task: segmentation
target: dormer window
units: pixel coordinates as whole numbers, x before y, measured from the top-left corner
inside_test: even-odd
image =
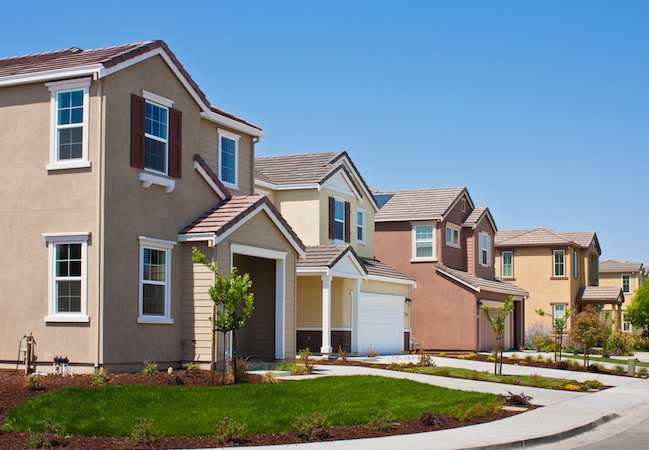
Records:
[[[480,264],[486,267],[490,266],[490,235],[481,231],[480,236]]]
[[[446,245],[449,246],[459,248],[461,247],[460,240],[460,227],[454,224],[446,224]]]
[[[466,207],[467,203],[466,198],[462,198],[461,201],[461,210],[462,212],[466,212]]]
[[[220,129],[218,130],[219,138],[219,179],[227,186],[238,190],[238,148],[240,136]]]

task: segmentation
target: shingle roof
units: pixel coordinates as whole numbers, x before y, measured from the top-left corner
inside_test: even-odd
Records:
[[[621,297],[623,302],[624,300],[623,289],[619,287],[597,286],[588,286],[580,289],[577,295],[577,300],[581,302],[617,302]]]
[[[375,221],[380,222],[400,220],[427,220],[436,219],[442,217],[459,196],[466,190],[460,186],[455,188],[445,188],[397,191],[389,192],[383,192],[379,195],[391,195],[376,215]]]
[[[478,223],[483,214],[487,211],[487,207],[477,207],[467,216],[462,225],[465,226],[472,226]]]
[[[563,232],[559,233],[544,227],[540,227],[530,230],[508,230],[498,231],[495,238],[495,245],[501,247],[531,246],[550,245],[576,245],[583,248],[588,248],[596,237],[595,232]]]
[[[436,266],[436,270],[459,280],[473,287],[475,290],[491,292],[502,293],[515,296],[525,297],[529,296],[529,293],[523,289],[513,284],[498,278],[489,279],[483,278],[470,274],[467,272],[450,268],[437,262]]]
[[[86,66],[100,65],[105,68],[109,68],[143,54],[159,48],[163,49],[190,84],[196,93],[207,106],[213,111],[229,118],[260,130],[260,127],[230,113],[224,111],[211,104],[196,82],[192,78],[163,40],[155,40],[101,48],[84,50],[76,47],[50,52],[9,57],[0,59],[0,78],[5,77],[30,74],[62,69],[80,68]]]
[[[605,260],[599,262],[599,271],[602,272],[614,273],[619,272],[639,272],[643,267],[643,263],[639,262],[634,262],[615,260]]]

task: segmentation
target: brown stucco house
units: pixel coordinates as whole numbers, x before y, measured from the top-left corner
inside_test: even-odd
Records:
[[[526,291],[513,284],[496,277],[494,269],[494,236],[497,229],[489,208],[476,208],[466,188],[431,189],[382,192],[375,195],[381,207],[375,218],[377,257],[416,280],[417,285],[411,292],[410,318],[412,346],[425,350],[468,350],[479,351],[492,350],[495,345],[495,336],[480,308],[484,305],[495,308],[501,306],[509,294],[515,299],[515,308],[506,323],[505,344],[506,348],[516,348],[522,344],[524,324],[524,300],[528,295]]]
[[[187,361],[209,362],[212,304],[206,292],[213,279],[209,270],[191,261],[191,248],[196,245],[226,274],[234,267],[252,275],[256,310],[248,326],[237,335],[238,353],[268,360],[295,355],[295,326],[296,260],[305,254],[305,246],[267,197],[254,194],[254,145],[264,133],[258,126],[213,106],[164,42],[153,41],[89,50],[74,48],[54,52],[0,59],[0,175],[3,181],[0,222],[2,245],[0,280],[0,366],[14,366],[21,357],[16,351],[23,335],[34,335],[36,364],[50,365],[55,356],[66,356],[79,372],[102,366],[114,371],[138,369],[145,358],[172,367]],[[217,345],[231,350],[231,344],[218,337]]]

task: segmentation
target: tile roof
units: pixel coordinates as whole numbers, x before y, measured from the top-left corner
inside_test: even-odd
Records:
[[[588,286],[580,289],[577,295],[577,300],[581,302],[617,302],[621,297],[624,302],[623,289],[619,287],[597,286]]]
[[[400,279],[415,282],[412,278],[406,275],[394,268],[383,262],[373,258],[368,258],[360,257],[361,264],[362,264],[368,274],[372,276],[386,277]]]
[[[76,47],[51,52],[0,58],[0,78],[19,75],[26,75],[55,70],[80,68],[86,66],[100,65],[107,69],[143,54],[159,48],[164,50],[204,103],[213,111],[234,120],[260,130],[260,127],[230,113],[224,111],[211,104],[196,82],[192,78],[163,40],[153,40],[109,47],[84,50]]]
[[[643,267],[643,263],[639,262],[633,262],[617,260],[605,260],[599,262],[599,271],[607,273],[626,272],[636,272],[641,271]]]
[[[474,288],[475,290],[500,293],[516,296],[526,297],[530,294],[523,289],[513,284],[498,278],[489,279],[483,278],[470,274],[467,272],[451,268],[439,263],[435,263],[436,270],[442,273],[458,279]]]
[[[597,239],[595,232],[563,232],[559,233],[544,227],[539,227],[531,230],[508,230],[498,231],[495,238],[495,245],[501,247],[553,245],[576,245],[582,248],[588,248],[593,241]]]
[[[380,222],[402,220],[427,220],[436,219],[442,217],[456,200],[466,189],[462,187],[446,188],[394,191],[390,192],[383,192],[379,195],[391,195],[383,205],[375,217],[375,221]]]

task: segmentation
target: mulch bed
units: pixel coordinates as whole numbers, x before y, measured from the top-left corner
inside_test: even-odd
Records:
[[[488,422],[505,418],[520,413],[513,411],[503,411],[499,413],[492,413],[480,418],[462,422],[445,416],[439,416],[439,420],[433,425],[424,425],[418,420],[400,421],[389,429],[381,430],[364,425],[331,427],[329,440],[355,439],[434,431]],[[54,448],[62,448],[67,450],[86,449],[106,450],[111,449],[142,449],[153,448],[160,449],[217,447],[212,437],[171,437],[158,439],[150,446],[138,446],[128,437],[99,437],[77,436],[62,438],[47,436]],[[0,370],[0,424],[4,423],[8,410],[25,400],[51,390],[67,387],[79,387],[90,388],[91,375],[77,375],[65,378],[51,375],[43,377],[43,389],[36,391],[26,390],[23,386],[26,377],[22,373],[5,370]],[[201,370],[197,377],[189,377],[181,370],[169,375],[164,371],[152,376],[145,376],[141,374],[110,374],[110,385],[125,384],[148,384],[157,385],[176,384],[176,377],[181,377],[186,385],[201,386],[211,386],[210,372]],[[218,446],[244,446],[301,443],[306,441],[295,433],[269,434],[250,436],[240,441]],[[0,432],[0,450],[26,449],[30,434],[23,432]],[[263,382],[262,377],[249,374],[249,381],[254,383]],[[221,381],[217,371],[217,385]]]

